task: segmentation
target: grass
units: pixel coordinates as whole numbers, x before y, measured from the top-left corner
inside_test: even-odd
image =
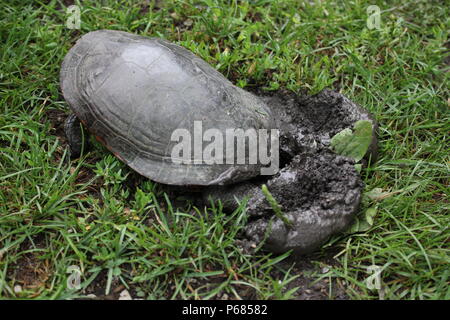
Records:
[[[103,28],[113,29],[166,38],[189,48],[241,87],[317,92],[324,88],[335,88],[372,112],[380,124],[380,159],[362,172],[367,191],[381,189],[377,196],[366,197],[361,216],[370,207],[371,224],[360,231],[331,239],[314,258],[315,264],[327,272],[313,272],[310,276],[318,282],[327,280],[341,287],[352,299],[450,299],[449,216],[448,188],[449,180],[449,66],[445,62],[450,27],[448,6],[436,1],[255,1],[251,2],[216,0],[147,2],[143,1],[85,1],[81,2],[81,31],[66,29],[65,4],[61,1],[39,1],[13,0],[1,3],[0,21],[0,298],[42,298],[62,299],[82,297],[88,293],[111,295],[116,288],[128,288],[134,296],[151,299],[196,299],[235,298],[288,299],[300,294],[294,285],[301,274],[281,263],[288,255],[274,256],[258,250],[254,255],[242,251],[236,239],[246,220],[244,205],[231,215],[224,214],[218,205],[196,209],[187,200],[180,208],[159,186],[136,175],[98,145],[78,161],[69,161],[60,124],[69,110],[59,91],[59,68],[65,54],[81,34]],[[368,5],[377,5],[382,9],[380,29],[369,30],[366,25]],[[366,282],[371,264],[381,267],[381,290],[369,290]],[[80,291],[67,288],[69,266],[78,266],[82,274]],[[334,252],[332,266],[323,258]]]

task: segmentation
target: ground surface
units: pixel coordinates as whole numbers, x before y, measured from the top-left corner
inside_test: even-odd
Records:
[[[241,1],[88,1],[78,4],[81,11],[81,30],[67,29],[65,9],[72,1],[13,1],[1,2],[0,26],[0,298],[89,298],[116,299],[127,290],[132,298],[225,299],[380,299],[449,299],[449,218],[448,214],[449,154],[449,18],[445,1],[254,1],[251,5]],[[380,125],[380,156],[378,162],[361,171],[367,190],[358,223],[346,234],[330,240],[319,252],[307,257],[272,256],[259,250],[259,244],[243,244],[240,239],[245,219],[243,207],[230,214],[223,213],[220,207],[196,208],[189,204],[190,197],[171,192],[131,172],[99,145],[77,161],[69,161],[61,123],[69,111],[59,91],[58,75],[62,58],[80,35],[102,27],[167,38],[192,50],[238,85],[249,90],[285,90],[314,93],[326,88],[336,89],[372,112]],[[379,28],[368,29],[368,5],[378,5],[382,12]],[[372,264],[380,268],[381,290],[367,286]],[[70,289],[68,285],[79,273],[69,270],[71,266],[80,270],[81,289]]]

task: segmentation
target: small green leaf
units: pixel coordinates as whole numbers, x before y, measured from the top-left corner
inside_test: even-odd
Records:
[[[112,276],[119,276],[121,273],[121,269],[118,267],[114,267],[113,270],[112,274],[114,275]]]
[[[363,158],[367,151],[369,147],[372,140],[372,125],[371,121],[365,120],[358,120],[354,125],[354,132],[348,128],[341,131],[331,138],[331,146],[334,151],[339,154],[345,156],[353,158],[357,162]]]
[[[353,234],[351,233],[363,232],[367,231],[372,228],[372,227],[374,223],[374,217],[376,216],[377,212],[377,208],[375,207],[369,207],[364,213],[364,215],[360,215],[356,218],[354,223],[348,232],[348,233]]]
[[[354,223],[348,233],[352,234],[353,233],[363,232],[368,230],[372,227],[365,221],[360,219],[356,219]]]
[[[58,46],[59,45],[55,42],[53,42],[46,44],[45,47],[50,48],[54,48]]]
[[[376,200],[380,198],[384,193],[382,188],[375,188],[369,191],[365,192],[365,194],[368,198],[372,200]]]
[[[377,213],[377,208],[375,207],[369,207],[365,212],[365,219],[367,223],[371,226],[373,226],[373,220],[375,216]]]

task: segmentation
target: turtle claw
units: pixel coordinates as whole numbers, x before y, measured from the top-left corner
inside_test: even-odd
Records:
[[[85,151],[88,144],[86,137],[80,121],[75,114],[70,114],[65,122],[64,129],[66,137],[68,141],[70,152],[70,157],[73,159],[80,157],[84,148]]]

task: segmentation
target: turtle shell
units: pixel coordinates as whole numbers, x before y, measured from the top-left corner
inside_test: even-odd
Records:
[[[261,165],[248,163],[248,153],[244,164],[226,163],[226,149],[223,153],[223,160],[208,164],[194,157],[187,161],[174,161],[172,155],[173,149],[180,141],[172,138],[176,129],[186,129],[194,141],[194,121],[201,121],[202,132],[212,128],[220,131],[224,138],[226,129],[271,129],[275,127],[272,113],[265,103],[254,95],[235,86],[221,74],[187,49],[159,38],[149,38],[119,31],[99,30],[84,35],[69,51],[62,64],[60,79],[63,94],[70,107],[87,129],[105,146],[130,167],[142,175],[161,183],[179,185],[209,185],[234,183],[260,174]],[[202,149],[209,144],[197,133]]]

